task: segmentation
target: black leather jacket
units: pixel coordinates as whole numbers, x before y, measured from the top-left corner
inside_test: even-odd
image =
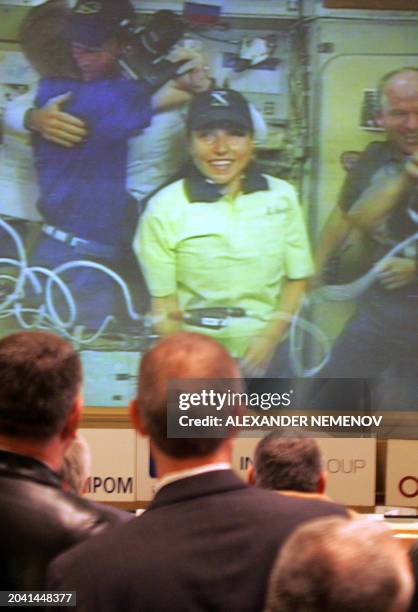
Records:
[[[93,505],[87,500],[63,491],[59,475],[44,464],[32,458],[0,450],[0,590],[44,590],[46,569],[50,561],[61,552],[91,535],[99,533],[111,525],[119,523],[123,515],[97,505]]]

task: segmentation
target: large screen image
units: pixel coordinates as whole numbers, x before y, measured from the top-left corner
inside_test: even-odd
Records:
[[[183,329],[212,335],[227,347],[248,379],[288,380],[297,393],[297,409],[349,412],[411,412],[416,409],[418,357],[417,309],[418,165],[418,45],[409,33],[413,22],[395,25],[399,34],[387,53],[381,55],[372,41],[388,25],[376,20],[369,25],[370,43],[330,42],[333,25],[314,43],[315,23],[302,18],[240,19],[223,15],[221,3],[180,3],[177,11],[161,10],[139,15],[129,3],[79,2],[72,6],[53,0],[18,12],[13,42],[0,42],[1,165],[0,170],[0,334],[25,329],[49,329],[71,340],[80,352],[85,370],[87,406],[126,407],[132,397],[140,358],[160,337]]]

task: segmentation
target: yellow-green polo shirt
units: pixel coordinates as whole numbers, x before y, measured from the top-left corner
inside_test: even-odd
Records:
[[[252,338],[262,331],[277,310],[283,281],[286,277],[290,279],[304,279],[314,272],[305,225],[295,190],[288,182],[266,175],[268,188],[250,193],[242,193],[234,198],[223,196],[213,202],[188,201],[184,180],[177,181],[158,192],[150,201],[135,236],[134,247],[152,297],[161,297],[176,294],[182,310],[197,308],[222,307],[242,307],[249,315],[242,318],[229,318],[227,328],[215,330],[185,325],[185,329],[207,333],[217,338],[237,357],[242,357]]]

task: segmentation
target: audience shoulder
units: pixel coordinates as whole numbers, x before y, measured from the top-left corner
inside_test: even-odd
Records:
[[[59,490],[51,489],[51,503],[54,510],[58,510],[61,514],[62,519],[67,528],[73,529],[80,532],[81,535],[93,535],[105,531],[108,527],[117,525],[130,520],[133,515],[115,508],[103,504],[99,504],[77,495],[71,492],[63,492]]]
[[[270,489],[262,489],[256,486],[253,486],[249,488],[249,495],[253,495],[261,501],[264,500],[269,502],[273,511],[279,510],[296,520],[306,514],[306,520],[319,516],[337,515],[348,518],[350,514],[345,506],[331,500],[320,499],[315,497],[302,497],[287,495],[281,493]]]

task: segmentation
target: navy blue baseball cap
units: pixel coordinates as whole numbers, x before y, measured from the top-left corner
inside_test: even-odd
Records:
[[[227,125],[232,125],[250,132],[254,129],[249,105],[244,96],[235,90],[227,89],[213,89],[196,95],[190,105],[187,121],[188,130],[204,129],[212,126]]]
[[[134,12],[133,8],[128,0],[103,0],[99,1],[91,0],[80,0],[76,5],[71,14],[66,32],[69,40],[80,43],[92,48],[102,46],[104,42],[115,36],[118,32],[120,22],[124,20],[129,20],[133,18]]]

